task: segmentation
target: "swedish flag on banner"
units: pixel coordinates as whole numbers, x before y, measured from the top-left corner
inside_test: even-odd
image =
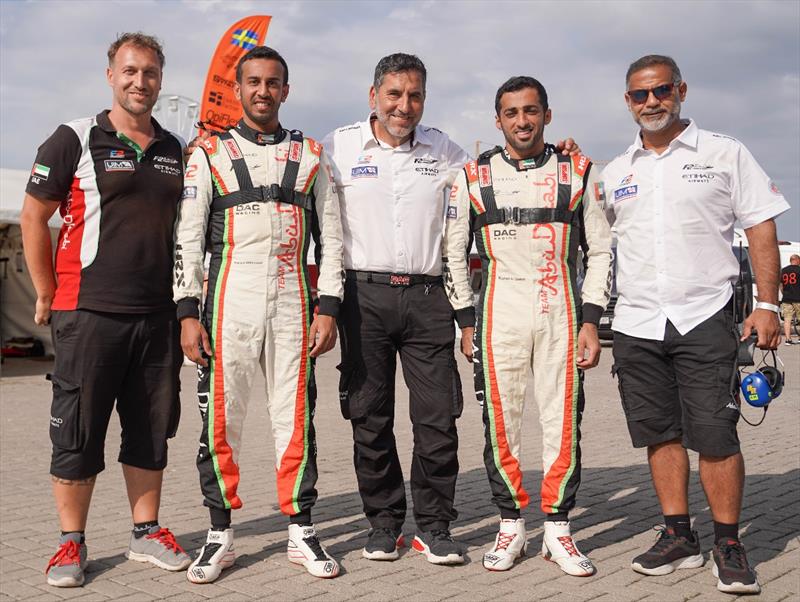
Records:
[[[249,50],[258,45],[258,34],[252,30],[246,29],[235,29],[232,35],[231,44],[248,50]]]

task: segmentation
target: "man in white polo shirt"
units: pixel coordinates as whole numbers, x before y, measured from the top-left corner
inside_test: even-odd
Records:
[[[396,560],[406,511],[404,482],[393,433],[395,356],[399,352],[407,385],[414,440],[410,480],[417,530],[414,546],[436,564],[463,563],[462,549],[450,538],[449,525],[457,516],[453,503],[458,468],[456,419],[462,410],[462,393],[453,350],[455,334],[452,310],[442,285],[441,250],[446,190],[470,157],[438,129],[419,125],[424,108],[426,67],[416,56],[398,53],[383,58],[377,65],[369,99],[373,113],[370,119],[333,131],[322,143],[331,156],[341,200],[346,279],[344,300],[340,313],[341,366],[340,395],[342,414],[353,423],[354,462],[365,512],[372,528],[363,555],[372,560]]]
[[[774,349],[780,340],[777,313],[779,262],[774,218],[789,208],[784,198],[745,147],[733,138],[699,129],[693,121],[680,119],[680,108],[688,90],[676,63],[669,57],[649,54],[633,63],[627,71],[625,100],[640,130],[633,144],[603,171],[607,213],[617,232],[617,288],[619,293],[614,322],[614,367],[633,445],[647,448],[652,478],[666,524],[653,548],[633,559],[632,569],[647,575],[664,575],[676,569],[702,567],[703,558],[697,533],[691,530],[688,505],[689,449],[699,452],[700,476],[714,521],[713,573],[718,577],[718,590],[731,593],[757,593],[761,589],[737,535],[745,468],[735,427],[739,417],[735,375],[738,342],[757,330],[759,349]],[[732,292],[740,268],[732,250],[734,222],[738,220],[746,231],[759,292],[757,307],[744,321],[741,338],[734,323]]]

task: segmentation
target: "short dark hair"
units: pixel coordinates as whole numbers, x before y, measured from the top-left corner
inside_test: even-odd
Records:
[[[379,61],[375,68],[373,81],[373,85],[376,90],[381,86],[385,75],[389,73],[396,73],[410,71],[416,71],[421,75],[423,91],[425,92],[427,72],[424,63],[417,56],[403,53],[395,53],[384,57]]]
[[[118,50],[125,44],[130,44],[137,47],[151,50],[157,55],[162,70],[165,64],[165,58],[161,44],[157,38],[140,32],[126,33],[119,34],[117,38],[110,46],[107,52],[109,66],[113,65]]]
[[[547,93],[543,85],[537,79],[527,76],[514,76],[507,80],[497,91],[495,99],[495,111],[498,116],[500,112],[501,98],[505,93],[516,92],[528,88],[535,89],[538,93],[544,111],[548,111],[548,98]]]
[[[275,60],[279,62],[283,67],[284,77],[283,81],[284,85],[288,85],[289,75],[288,66],[284,58],[277,51],[270,47],[266,46],[258,46],[253,48],[240,58],[237,64],[236,71],[236,81],[241,84],[243,67],[244,63],[250,60],[260,59]]]
[[[631,63],[626,73],[626,87],[632,75],[641,70],[652,66],[663,65],[669,67],[671,71],[673,83],[678,83],[682,81],[681,72],[676,62],[670,56],[653,54],[644,56]]]

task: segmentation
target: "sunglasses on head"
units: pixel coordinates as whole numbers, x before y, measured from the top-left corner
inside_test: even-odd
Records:
[[[636,104],[642,104],[646,102],[651,92],[660,101],[667,99],[671,96],[675,87],[678,82],[674,82],[672,83],[664,84],[648,89],[627,90],[627,94],[630,100]]]

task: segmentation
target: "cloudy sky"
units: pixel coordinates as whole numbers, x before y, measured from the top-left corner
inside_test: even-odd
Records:
[[[636,131],[623,102],[624,72],[631,61],[646,53],[670,54],[677,60],[689,89],[682,115],[695,118],[701,127],[732,135],[745,143],[784,193],[793,209],[778,220],[780,237],[800,240],[800,4],[797,0],[757,1],[537,1],[385,2],[331,1],[313,2],[222,0],[24,1],[3,0],[0,11],[0,167],[29,168],[39,144],[62,122],[94,114],[111,103],[105,79],[105,51],[118,32],[142,30],[163,40],[167,61],[162,91],[199,99],[210,58],[219,38],[232,23],[243,16],[266,13],[273,16],[266,43],[279,49],[289,63],[291,91],[281,122],[318,138],[337,127],[364,118],[368,112],[367,95],[375,62],[384,55],[399,50],[419,55],[429,68],[428,93],[424,123],[439,127],[472,153],[477,139],[491,145],[501,142],[494,124],[493,99],[497,86],[512,75],[534,75],[547,87],[554,116],[547,138],[573,136],[594,160],[609,160],[629,146]]]

